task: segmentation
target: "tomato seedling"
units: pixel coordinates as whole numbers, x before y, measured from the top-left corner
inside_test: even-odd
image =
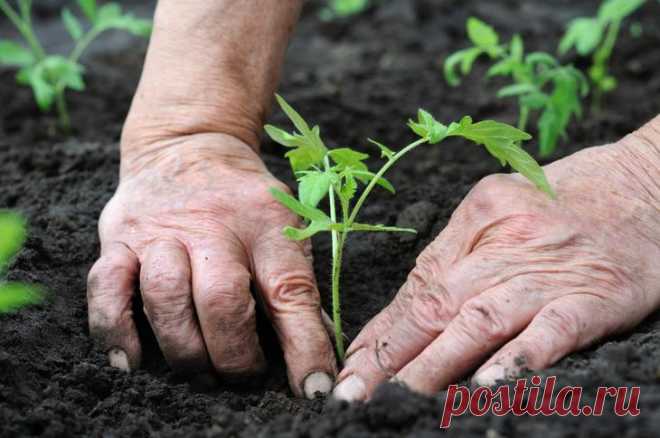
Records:
[[[293,240],[304,240],[320,232],[330,232],[332,241],[332,309],[337,355],[343,360],[344,348],[340,306],[340,279],[343,249],[349,234],[356,231],[377,232],[415,232],[415,230],[377,224],[358,223],[358,215],[369,195],[377,185],[394,194],[394,187],[383,175],[404,156],[419,146],[426,144],[437,144],[449,137],[461,137],[481,145],[504,165],[508,164],[530,180],[541,190],[550,196],[555,197],[542,169],[534,159],[519,146],[519,142],[530,139],[530,135],[514,127],[491,120],[475,122],[468,116],[447,125],[440,123],[429,113],[420,109],[416,120],[410,120],[407,125],[419,138],[396,152],[375,140],[368,140],[380,149],[381,156],[386,161],[376,173],[370,171],[365,161],[370,155],[348,148],[328,148],[321,138],[319,126],[311,126],[278,94],[277,102],[298,131],[291,133],[271,125],[266,125],[265,130],[272,140],[290,149],[286,154],[298,182],[298,198],[273,188],[270,193],[282,204],[304,220],[305,228],[286,227],[283,231],[286,237]],[[327,213],[319,208],[319,203],[327,197]],[[365,186],[358,195],[359,184]]]
[[[608,65],[621,28],[623,20],[643,6],[646,0],[605,0],[601,4],[596,17],[580,17],[571,21],[559,44],[558,51],[562,55],[574,48],[579,55],[584,56],[592,55],[592,64],[587,72],[594,88],[592,104],[595,111],[599,110],[603,95],[615,89],[618,81],[609,72]]]
[[[474,17],[470,17],[467,22],[467,34],[473,46],[451,54],[444,62],[444,75],[447,82],[454,87],[460,84],[460,76],[469,74],[476,59],[484,54],[495,62],[487,72],[487,78],[502,76],[510,78],[513,83],[500,89],[497,94],[498,98],[517,97],[519,114],[517,127],[521,130],[525,131],[531,114],[535,110],[541,111],[537,124],[539,139],[539,154],[543,157],[550,155],[555,149],[560,136],[565,136],[567,127],[572,117],[580,117],[582,113],[581,100],[588,92],[588,84],[583,74],[571,65],[562,65],[550,54],[543,52],[533,52],[525,54],[523,41],[519,34],[514,35],[509,44],[500,44],[500,37],[492,27]]]
[[[6,270],[9,263],[22,246],[26,236],[24,219],[19,215],[12,212],[0,210],[0,314],[11,312],[29,304],[35,303],[41,301],[42,295],[36,287],[16,282],[7,282],[5,279]]]
[[[66,56],[46,53],[34,31],[32,21],[32,0],[18,0],[18,10],[14,9],[7,0],[0,0],[0,8],[20,33],[28,47],[10,40],[0,40],[0,65],[20,68],[16,77],[18,84],[31,86],[37,106],[46,113],[55,105],[57,110],[60,128],[67,132],[70,128],[70,119],[64,92],[69,88],[78,91],[84,90],[85,84],[83,79],[84,67],[79,63],[79,59],[92,41],[102,33],[111,29],[123,30],[139,36],[148,36],[151,31],[151,21],[135,18],[131,13],[123,13],[119,3],[108,3],[98,8],[95,0],[76,0],[83,16],[90,22],[86,30],[78,18],[67,8],[62,9],[62,22],[75,43],[73,50]]]

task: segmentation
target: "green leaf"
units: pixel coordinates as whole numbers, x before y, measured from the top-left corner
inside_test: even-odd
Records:
[[[24,47],[10,40],[0,40],[0,64],[16,67],[25,67],[35,63],[35,58],[31,51]]]
[[[320,232],[325,231],[331,231],[332,224],[329,222],[322,222],[312,221],[306,228],[300,229],[288,226],[283,229],[283,234],[288,238],[292,240],[299,241],[307,239]]]
[[[376,175],[369,171],[353,171],[353,173],[357,179],[365,185],[369,183]],[[388,191],[393,194],[396,192],[394,187],[386,178],[380,177],[375,183]]]
[[[443,70],[445,79],[450,86],[458,86],[460,83],[460,77],[456,73],[456,67],[461,63],[467,49],[455,52],[446,58],[444,63]]]
[[[306,205],[302,203],[292,196],[275,188],[271,188],[270,191],[273,197],[282,204],[297,215],[302,217],[311,221],[324,222],[330,222],[330,218],[322,211],[316,208]]]
[[[78,0],[78,4],[80,8],[84,14],[90,22],[94,23],[96,20],[97,9],[96,0]]]
[[[519,34],[515,34],[512,39],[510,45],[510,56],[514,61],[518,62],[522,62],[524,51],[524,47],[522,38]]]
[[[604,29],[603,23],[597,19],[591,18],[577,18],[570,23],[567,31],[560,41],[558,50],[560,54],[565,54],[574,46],[577,52],[583,56],[590,54],[597,46],[601,40]]]
[[[601,5],[598,12],[598,18],[602,21],[620,21],[636,11],[638,9],[645,3],[645,0],[605,0]]]
[[[266,127],[266,132],[277,142],[295,148],[285,155],[290,161],[293,170],[296,172],[307,170],[322,163],[328,151],[320,137],[320,130],[318,126],[310,129],[309,125],[303,119],[280,95],[275,96],[281,108],[293,123],[300,133],[292,135],[285,133],[282,130]]]
[[[55,86],[45,79],[46,72],[42,63],[22,68],[18,73],[16,77],[18,82],[23,85],[28,85],[32,88],[34,97],[37,104],[41,111],[48,111],[51,107],[54,101],[55,95]]]
[[[502,76],[506,76],[512,73],[515,62],[510,58],[506,58],[494,64],[488,69],[487,73],[487,77]]]
[[[468,36],[475,46],[486,49],[498,44],[499,39],[498,35],[493,28],[482,21],[474,17],[470,17],[467,22],[467,28]]]
[[[491,155],[498,159],[503,165],[507,163],[515,170],[529,179],[541,190],[554,198],[554,194],[542,169],[532,157],[516,143],[532,138],[529,134],[510,125],[490,120],[473,123],[470,117],[464,117],[459,124],[453,124],[448,135],[453,136],[461,136],[478,144],[484,145]]]
[[[559,63],[556,58],[549,54],[544,52],[532,52],[526,56],[525,61],[526,64],[532,66],[539,64],[544,65],[550,67],[555,67],[559,65]]]
[[[348,210],[348,204],[355,195],[357,190],[357,184],[355,176],[354,176],[351,167],[345,169],[343,173],[342,172],[343,182],[339,189],[338,194],[340,198],[340,201],[343,205],[345,210]]]
[[[83,35],[83,30],[81,25],[77,18],[73,15],[69,9],[65,8],[62,11],[62,19],[66,29],[74,41],[78,41]]]
[[[97,12],[94,24],[99,30],[103,31],[111,29],[123,30],[138,36],[148,37],[151,33],[152,29],[152,21],[137,18],[129,13],[123,14],[120,4],[114,3],[108,3],[99,8]]]
[[[265,125],[264,127],[265,131],[270,138],[277,143],[283,146],[288,147],[296,147],[300,146],[300,141],[296,136],[289,133],[279,128],[272,125]]]
[[[349,230],[353,231],[357,231],[380,232],[402,232],[415,234],[418,232],[414,229],[408,228],[404,228],[392,226],[387,226],[380,224],[374,225],[368,224],[354,223]]]
[[[23,19],[26,23],[30,23],[31,21],[31,16],[32,0],[19,0],[18,2],[19,6],[20,14]]]
[[[43,294],[39,288],[19,283],[11,282],[9,283],[0,283],[0,313],[8,313],[19,309],[27,305],[41,302],[43,298]]]
[[[356,170],[367,170],[367,166],[363,163],[370,155],[355,151],[349,148],[337,148],[329,151],[328,154],[333,161],[338,165],[340,171],[349,168]]]
[[[465,51],[461,60],[460,70],[463,75],[469,75],[475,60],[484,52],[481,48],[476,47],[474,48],[470,48]]]
[[[332,175],[325,172],[315,171],[307,173],[299,179],[298,194],[300,202],[305,205],[312,207],[316,207],[321,200],[328,194],[332,180]]]
[[[369,0],[330,0],[328,7],[323,9],[320,14],[323,19],[330,20],[339,17],[346,17],[358,14],[365,10],[369,5]]]
[[[391,159],[395,156],[395,152],[383,144],[377,141],[370,138],[368,138],[368,141],[373,144],[379,147],[379,148],[381,152],[381,157],[384,158]]]
[[[503,87],[497,93],[497,97],[499,98],[515,96],[519,96],[525,94],[536,92],[539,91],[535,85],[527,83],[523,83],[521,84],[515,84]]]
[[[0,272],[4,269],[11,259],[22,246],[26,237],[25,225],[25,221],[19,214],[5,210],[0,210]]]
[[[423,109],[418,109],[418,120],[416,121],[411,119],[408,121],[408,125],[412,131],[422,138],[427,140],[431,144],[437,144],[445,138],[447,134],[447,127],[434,119],[432,115]]]
[[[48,57],[42,61],[44,79],[53,85],[61,85],[79,91],[84,90],[85,86],[82,76],[84,70],[83,66],[64,57],[58,55],[48,56]]]
[[[532,109],[538,109],[543,108],[546,104],[548,97],[545,93],[541,92],[533,92],[520,97],[520,105]]]

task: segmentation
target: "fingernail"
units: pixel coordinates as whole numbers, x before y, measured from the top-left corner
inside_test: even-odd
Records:
[[[313,372],[305,378],[303,384],[303,388],[305,396],[309,399],[314,399],[317,393],[320,393],[321,395],[325,395],[331,392],[333,385],[333,379],[327,374],[323,372]]]
[[[473,377],[472,381],[478,385],[483,386],[490,386],[494,385],[498,381],[506,379],[506,370],[502,365],[496,364],[489,367],[483,371],[479,373]]]
[[[358,376],[354,374],[344,380],[334,389],[333,394],[334,397],[340,400],[349,401],[363,401],[366,397],[366,388],[363,380]]]
[[[118,348],[111,348],[108,353],[108,357],[110,366],[124,371],[130,371],[130,368],[127,355],[124,351]]]

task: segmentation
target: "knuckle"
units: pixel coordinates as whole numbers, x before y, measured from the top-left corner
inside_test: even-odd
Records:
[[[476,297],[464,303],[459,312],[459,328],[476,343],[500,343],[506,340],[512,331],[509,321],[501,315],[500,311],[492,300],[480,297]]]
[[[102,296],[118,289],[111,286],[123,281],[126,279],[133,279],[136,273],[136,268],[128,259],[115,256],[103,256],[93,265],[88,274],[87,279],[87,290],[88,298]]]
[[[190,279],[188,274],[184,271],[160,271],[148,272],[142,280],[141,285],[143,295],[152,296],[166,295],[170,296],[187,295],[190,287]]]
[[[560,338],[567,339],[573,339],[577,342],[578,339],[582,330],[582,322],[580,317],[576,313],[560,308],[553,307],[542,310],[537,316],[539,324],[542,326],[544,331],[548,331]]]
[[[443,266],[439,258],[435,256],[431,250],[425,250],[417,258],[415,267],[411,272],[409,276],[408,281],[414,291],[418,291],[432,289],[435,284],[439,283],[439,279],[442,278],[443,270]]]
[[[433,290],[427,289],[416,294],[413,298],[411,309],[411,317],[413,322],[425,333],[438,333],[456,313],[455,306],[449,298],[444,288]]]
[[[267,276],[266,280],[265,289],[270,294],[270,304],[275,307],[279,306],[296,305],[306,305],[314,307],[320,307],[320,299],[313,276],[308,270],[296,270],[294,271],[275,272]]]

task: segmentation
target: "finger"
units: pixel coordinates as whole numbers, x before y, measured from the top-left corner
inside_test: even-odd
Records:
[[[506,344],[485,363],[475,374],[473,381],[480,385],[493,385],[496,381],[516,377],[524,370],[539,370],[550,366],[569,353],[586,347],[607,334],[616,331],[616,324],[610,322],[611,309],[607,309],[601,298],[588,295],[573,295],[560,298],[545,306],[533,319],[529,326],[514,339]]]
[[[204,338],[212,363],[217,372],[226,377],[234,379],[256,374],[263,372],[266,366],[264,355],[260,345],[256,327],[256,317],[255,302],[250,292],[250,274],[246,267],[248,262],[243,246],[238,242],[229,239],[210,242],[205,240],[192,249],[193,285],[193,296]]]
[[[426,394],[433,394],[466,374],[493,351],[524,329],[542,305],[541,299],[519,299],[525,296],[520,289],[506,283],[469,300],[462,305],[457,316],[450,322],[442,333],[414,359],[397,373],[395,380],[402,382],[415,391]]]
[[[141,347],[135,324],[133,319],[132,300],[137,280],[139,264],[137,257],[128,247],[120,243],[105,245],[101,256],[91,269],[88,276],[87,289],[87,297],[90,334],[108,354],[109,361],[111,366],[127,371],[139,368],[141,360]]]
[[[313,398],[316,392],[325,394],[331,391],[336,373],[335,354],[322,317],[320,299],[311,264],[305,255],[302,243],[286,240],[278,228],[269,233],[264,233],[253,246],[253,257],[255,280],[262,295],[270,317],[279,338],[287,365],[290,385],[295,395]]]
[[[140,287],[146,316],[149,321],[165,359],[174,371],[190,374],[208,370],[209,366],[207,354],[195,313],[191,291],[191,269],[187,251],[183,244],[175,240],[159,240],[150,244],[145,251],[140,272]]]

